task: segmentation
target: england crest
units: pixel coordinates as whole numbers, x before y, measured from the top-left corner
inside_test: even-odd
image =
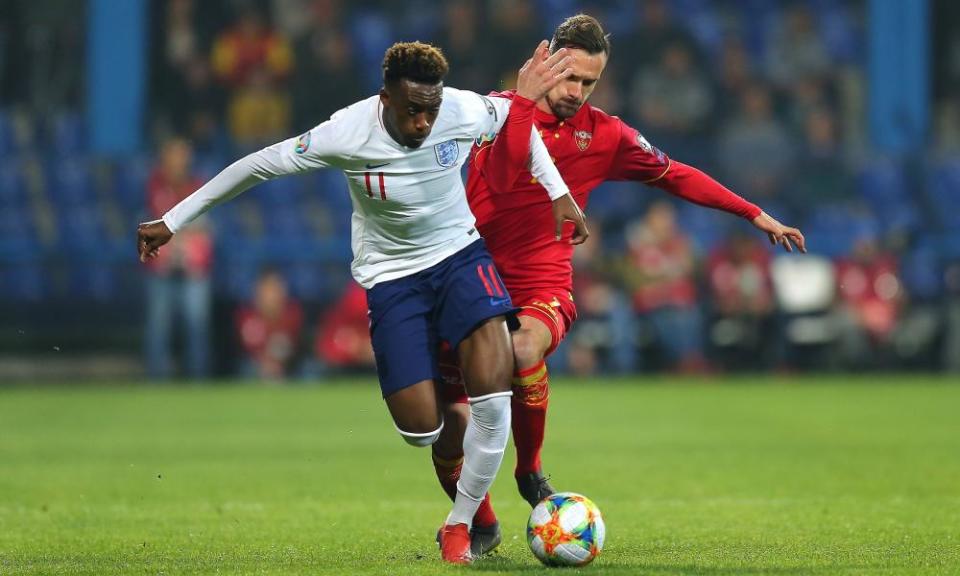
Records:
[[[449,140],[436,145],[435,146],[435,152],[438,164],[442,167],[447,168],[455,165],[459,155],[459,147],[456,140]]]
[[[592,139],[592,133],[587,131],[579,130],[574,132],[575,141],[580,151],[585,151],[589,146]]]

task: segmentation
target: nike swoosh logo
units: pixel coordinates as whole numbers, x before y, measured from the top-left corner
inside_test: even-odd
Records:
[[[369,163],[365,165],[366,169],[370,170],[382,167],[387,165],[391,163],[389,162],[385,162],[387,163],[377,164],[369,164]]]
[[[500,299],[491,297],[490,302],[491,306],[497,307],[509,304],[510,302],[510,298],[504,298]]]

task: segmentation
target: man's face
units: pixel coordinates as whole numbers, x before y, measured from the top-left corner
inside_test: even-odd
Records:
[[[569,118],[575,115],[593,92],[608,60],[605,53],[591,54],[582,49],[568,47],[569,54],[572,58],[571,66],[574,72],[569,77],[550,90],[545,97],[548,105],[555,116],[562,119]]]
[[[440,110],[443,93],[443,83],[425,84],[403,79],[383,87],[379,95],[384,109],[383,118],[388,131],[395,140],[404,146],[411,148],[419,148],[430,134]]]

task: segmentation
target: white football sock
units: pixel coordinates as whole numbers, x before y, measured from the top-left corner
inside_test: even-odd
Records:
[[[495,477],[499,469],[508,439],[511,425],[510,390],[469,399],[470,407],[470,416],[464,436],[463,445],[464,458],[453,509],[447,519],[446,524],[464,523],[471,527],[472,520]]]

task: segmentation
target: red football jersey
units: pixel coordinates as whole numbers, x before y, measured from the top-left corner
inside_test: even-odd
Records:
[[[585,103],[574,117],[562,120],[537,108],[534,115],[534,122],[560,173],[580,207],[585,210],[590,191],[606,180],[632,180],[661,187],[692,202],[725,210],[749,218],[759,215],[760,209],[734,194],[694,168],[673,161],[645,140],[640,133],[619,119]],[[572,262],[573,247],[569,242],[574,226],[567,224],[561,242],[555,239],[551,202],[542,186],[525,169],[510,190],[492,190],[484,172],[498,169],[484,164],[502,136],[492,141],[481,140],[472,148],[466,196],[477,221],[478,229],[485,240],[503,280],[510,291],[519,292],[544,288],[572,290]],[[511,99],[514,92],[493,93]],[[512,137],[523,138],[524,133],[518,129]]]

